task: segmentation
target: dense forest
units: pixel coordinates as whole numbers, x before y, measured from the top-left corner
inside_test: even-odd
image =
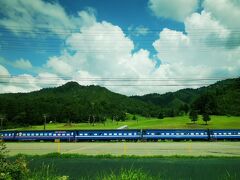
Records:
[[[185,89],[170,93],[162,94],[150,94],[142,96],[132,96],[130,97],[112,92],[103,87],[97,86],[82,86],[75,82],[70,82],[59,87],[42,89],[42,90],[29,93],[1,94],[0,97],[0,115],[5,118],[4,126],[29,125],[42,124],[44,115],[48,121],[59,122],[105,122],[106,118],[110,118],[117,121],[124,121],[126,118],[126,113],[137,114],[148,117],[155,117],[162,118],[167,116],[171,117],[186,114],[192,109],[196,110],[199,114],[203,114],[207,109],[209,114],[222,115],[240,115],[240,78],[221,81],[209,86],[196,89]]]
[[[240,78],[236,78],[234,79],[229,79],[221,81],[206,87],[202,87],[197,89],[183,89],[175,92],[171,92],[163,94],[149,94],[142,96],[132,96],[131,98],[140,100],[144,102],[153,104],[159,106],[163,110],[169,110],[173,111],[173,116],[179,115],[184,112],[189,112],[190,108],[196,110],[202,115],[207,107],[210,114],[219,115],[229,115],[240,116]]]

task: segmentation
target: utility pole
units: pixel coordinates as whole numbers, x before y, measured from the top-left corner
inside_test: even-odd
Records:
[[[46,121],[47,115],[45,114],[43,114],[44,120],[44,131],[46,128]]]
[[[1,121],[1,130],[3,130],[3,122],[4,118],[2,117],[0,117]]]
[[[2,131],[3,129],[3,122],[5,118],[5,116],[0,114],[0,118],[1,122],[0,121],[1,129]]]

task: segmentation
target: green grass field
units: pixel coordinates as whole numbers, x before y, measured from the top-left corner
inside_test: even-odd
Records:
[[[55,174],[69,176],[71,180],[77,180],[82,179],[86,180],[103,179],[99,177],[102,177],[104,175],[117,174],[123,169],[133,171],[140,170],[142,173],[147,174],[147,178],[141,178],[145,180],[150,178],[156,180],[166,179],[169,180],[183,180],[190,179],[203,180],[207,179],[230,180],[238,180],[240,177],[240,158],[188,158],[184,157],[180,158],[173,157],[155,158],[141,158],[137,157],[131,158],[124,158],[102,157],[74,157],[70,158],[62,156],[56,157],[36,156],[32,156],[27,158],[28,163],[29,161],[29,166],[32,172],[38,172],[44,164],[45,167],[51,167],[55,170]],[[134,178],[128,178],[129,180]]]
[[[215,129],[233,129],[240,128],[240,117],[215,116],[211,116],[211,120],[206,126],[205,124],[202,120],[200,116],[199,115],[199,120],[194,124],[191,122],[188,116],[173,117],[173,118],[168,117],[163,119],[151,118],[149,118],[138,116],[137,117],[138,120],[129,120],[122,122],[113,122],[110,120],[106,120],[108,121],[104,124],[100,123],[96,123],[94,126],[87,123],[80,123],[76,124],[72,123],[71,126],[67,126],[66,124],[62,123],[51,124],[47,124],[46,129],[50,130],[69,129],[115,129],[122,126],[127,125],[128,125],[128,128],[133,129],[137,128],[138,129],[148,128],[155,129],[153,128],[160,129],[204,129],[208,128]],[[30,127],[18,128],[18,130],[42,130],[44,126],[32,126]]]
[[[128,142],[97,142],[89,143],[91,142],[71,143],[55,143],[47,142],[49,143],[29,142],[6,143],[7,147],[9,151],[9,155],[15,155],[20,153],[32,155],[40,155],[57,152],[66,154],[70,153],[86,155],[108,155],[108,154],[117,156],[126,155],[149,156],[176,156],[174,155],[183,156],[215,156],[219,157],[226,156],[230,157],[232,156],[236,157],[240,157],[240,142],[193,142],[189,141],[187,142],[134,142],[136,143]]]

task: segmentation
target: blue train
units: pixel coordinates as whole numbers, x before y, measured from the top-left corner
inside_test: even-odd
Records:
[[[124,141],[122,140],[129,141],[136,141],[140,140],[145,141],[171,140],[240,140],[240,129],[218,130],[209,130],[211,129],[203,130],[194,130],[172,129],[126,129],[120,130],[45,130],[34,131],[36,130],[28,131],[0,131],[0,138],[4,141],[38,141],[42,140],[47,141],[53,141],[57,139],[64,141]]]

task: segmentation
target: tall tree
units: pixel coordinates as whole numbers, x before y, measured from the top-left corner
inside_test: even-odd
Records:
[[[211,120],[210,116],[211,112],[210,107],[209,109],[209,105],[206,105],[204,108],[204,113],[203,111],[202,118],[203,120],[206,124],[207,126],[207,122]]]
[[[209,112],[204,112],[202,116],[203,121],[207,124],[206,125],[209,123],[207,122],[211,120],[211,119],[208,113]]]
[[[194,124],[195,124],[198,119],[198,114],[197,110],[192,109],[189,114],[189,117]]]

